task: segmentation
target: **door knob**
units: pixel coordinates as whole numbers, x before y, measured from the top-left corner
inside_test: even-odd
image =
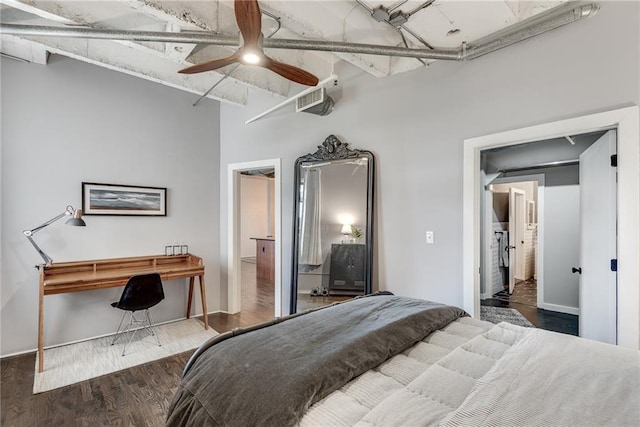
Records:
[[[578,268],[572,267],[572,273],[576,273],[581,274],[581,268]]]

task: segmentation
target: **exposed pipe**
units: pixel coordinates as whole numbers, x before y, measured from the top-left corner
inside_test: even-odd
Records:
[[[464,59],[470,60],[527,39],[587,17],[594,16],[599,10],[599,6],[594,3],[578,6],[573,3],[568,3],[566,7],[560,7],[561,12],[555,9],[550,10],[523,21],[507,29],[500,31],[471,43],[467,43],[467,52]]]
[[[388,46],[330,41],[278,39],[264,39],[263,46],[267,48],[335,52],[416,58],[439,60],[462,60],[473,59],[499,49],[570,23],[594,15],[599,9],[598,5],[594,3],[581,6],[570,5],[570,10],[562,6],[560,11],[555,9],[531,18],[472,44],[468,43],[465,50],[461,47],[455,50],[410,48],[399,46]],[[0,34],[37,37],[61,37],[118,40],[219,45],[228,46],[239,46],[238,38],[203,32],[186,32],[178,33],[112,30],[85,28],[46,27],[26,25],[2,24],[0,28]]]
[[[429,0],[419,5],[409,12],[406,13],[409,17],[419,11],[431,5],[436,0]]]
[[[390,13],[394,11],[396,9],[400,7],[407,2],[409,1],[407,0],[400,0],[398,1],[387,8],[388,12]]]
[[[239,46],[239,38],[204,32],[192,32],[170,33],[165,32],[110,30],[103,29],[54,27],[10,24],[0,24],[0,34],[6,34],[31,37],[55,37],[134,41],[174,43],[205,44],[225,46]],[[457,50],[435,50],[408,48],[397,46],[389,46],[331,41],[279,39],[263,39],[263,48],[303,50],[363,54],[447,60],[462,60]]]
[[[387,20],[382,21],[383,22],[392,28],[399,33],[402,39],[403,43],[407,48],[409,47],[406,39],[400,28],[407,29],[402,25],[399,27],[397,27],[392,24]],[[373,9],[366,3],[362,0],[356,0],[357,3],[371,14],[373,14]],[[425,41],[419,37],[416,38],[423,43],[428,49],[433,49],[433,47]],[[415,58],[419,61],[425,66],[427,66],[426,62],[420,58]],[[408,0],[404,0],[397,3],[396,8],[400,6]],[[413,33],[409,30],[408,31],[415,37],[417,36]],[[391,13],[391,8],[387,10]]]
[[[195,107],[205,98],[209,95],[209,93],[219,85],[235,71],[241,64],[237,63],[239,64],[236,64],[230,69],[228,73],[224,74],[217,82],[213,84],[213,86],[200,96],[192,106]]]

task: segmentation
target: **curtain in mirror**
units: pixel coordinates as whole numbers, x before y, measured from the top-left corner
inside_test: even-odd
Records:
[[[300,197],[301,201],[300,206],[300,248],[298,261],[300,268],[304,269],[321,265],[323,261],[321,227],[321,170],[317,168],[309,167],[303,169],[302,174],[302,184],[300,190]]]

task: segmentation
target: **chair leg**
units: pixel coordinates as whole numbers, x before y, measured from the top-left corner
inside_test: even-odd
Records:
[[[154,336],[159,347],[161,344],[159,338],[155,332],[155,324],[152,319],[149,308],[146,311],[146,315],[148,324],[148,328],[147,328],[151,334],[152,335]]]
[[[124,313],[119,325],[117,334],[112,343],[113,346],[120,336],[133,330],[131,335],[127,342],[125,342],[123,349],[122,356],[125,356],[127,347],[131,344],[138,330],[144,328],[150,335],[154,336],[158,346],[161,346],[160,340],[155,331],[155,324],[154,324],[149,310],[145,308],[144,318],[136,318],[134,311],[127,311]],[[124,317],[129,312],[129,320],[126,327],[122,328]]]
[[[121,318],[119,325],[115,334],[114,339],[111,344],[112,345],[116,344],[115,343],[125,330],[121,330],[127,311],[124,311]]]
[[[122,356],[125,356],[126,349],[128,346],[132,341],[138,330],[136,327],[131,335],[130,339],[128,341],[124,346]],[[134,315],[135,312],[131,311],[133,312],[129,312],[130,314],[130,320],[129,324],[127,328],[127,331],[129,331],[132,325],[137,322]]]

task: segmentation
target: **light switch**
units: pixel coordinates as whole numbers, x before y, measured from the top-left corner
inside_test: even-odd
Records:
[[[426,243],[429,244],[433,244],[435,243],[434,236],[434,232],[432,231],[426,231]]]

